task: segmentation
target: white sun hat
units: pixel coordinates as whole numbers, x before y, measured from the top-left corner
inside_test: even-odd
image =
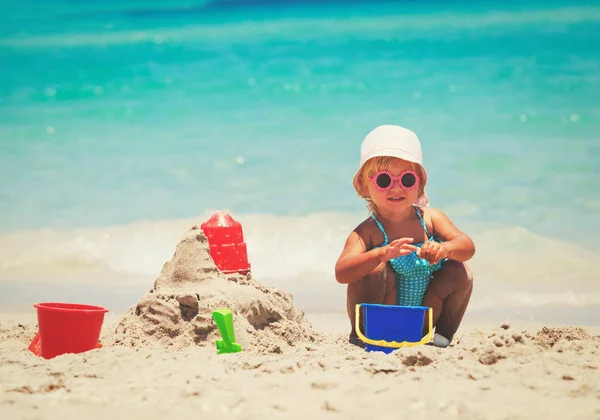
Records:
[[[353,178],[353,185],[356,191],[360,194],[360,190],[358,182],[358,175],[364,164],[371,158],[385,156],[398,158],[419,164],[421,166],[423,182],[427,182],[427,173],[423,165],[421,145],[417,135],[412,131],[402,127],[393,125],[381,125],[372,130],[365,138],[361,146],[361,158],[359,167]],[[417,204],[424,206],[428,206],[428,199],[425,193],[417,199]]]

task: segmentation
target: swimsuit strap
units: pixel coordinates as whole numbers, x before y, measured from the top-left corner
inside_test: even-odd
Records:
[[[422,214],[421,210],[418,206],[414,205],[413,205],[416,211],[416,213],[424,230],[428,236],[429,240],[430,239],[433,237],[428,230],[423,218],[422,219]]]
[[[383,226],[373,213],[372,212],[371,216],[373,220],[374,220],[379,228],[383,234],[384,238],[384,241],[381,246],[386,246],[388,243],[388,238]]]

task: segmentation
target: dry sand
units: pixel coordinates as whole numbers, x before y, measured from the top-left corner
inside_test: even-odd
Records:
[[[181,415],[204,419],[307,418],[361,419],[380,416],[398,418],[402,416],[473,419],[545,418],[600,419],[600,337],[578,327],[515,328],[507,324],[460,333],[447,350],[426,346],[400,349],[389,355],[365,351],[349,344],[343,336],[317,331],[284,291],[264,286],[250,276],[222,276],[211,261],[203,232],[195,227],[183,236],[171,261],[167,263],[151,289],[121,319],[107,318],[100,339],[105,347],[80,354],[66,354],[47,361],[26,350],[37,329],[34,319],[23,323],[10,316],[0,318],[0,411],[3,419],[87,419],[128,418],[161,419]],[[215,341],[219,336],[210,314],[217,307],[228,307],[234,313],[236,340],[244,347],[241,353],[216,355]]]

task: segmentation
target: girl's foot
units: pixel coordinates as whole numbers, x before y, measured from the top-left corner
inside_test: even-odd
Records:
[[[430,343],[432,345],[436,347],[445,348],[450,344],[450,341],[445,337],[440,334],[436,333],[435,332],[433,339]]]

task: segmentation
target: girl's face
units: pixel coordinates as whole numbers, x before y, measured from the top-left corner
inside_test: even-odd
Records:
[[[381,170],[391,173],[391,177],[385,175],[383,178],[384,184],[378,185],[374,182],[375,178],[380,171],[367,174],[366,184],[370,198],[377,207],[378,211],[384,211],[394,213],[404,211],[418,200],[419,186],[418,174],[417,179],[411,178],[414,173],[414,165],[410,162],[399,159],[394,159],[390,164]],[[397,178],[404,174],[402,181]],[[391,184],[386,182],[391,179]],[[383,186],[388,188],[380,188]]]

